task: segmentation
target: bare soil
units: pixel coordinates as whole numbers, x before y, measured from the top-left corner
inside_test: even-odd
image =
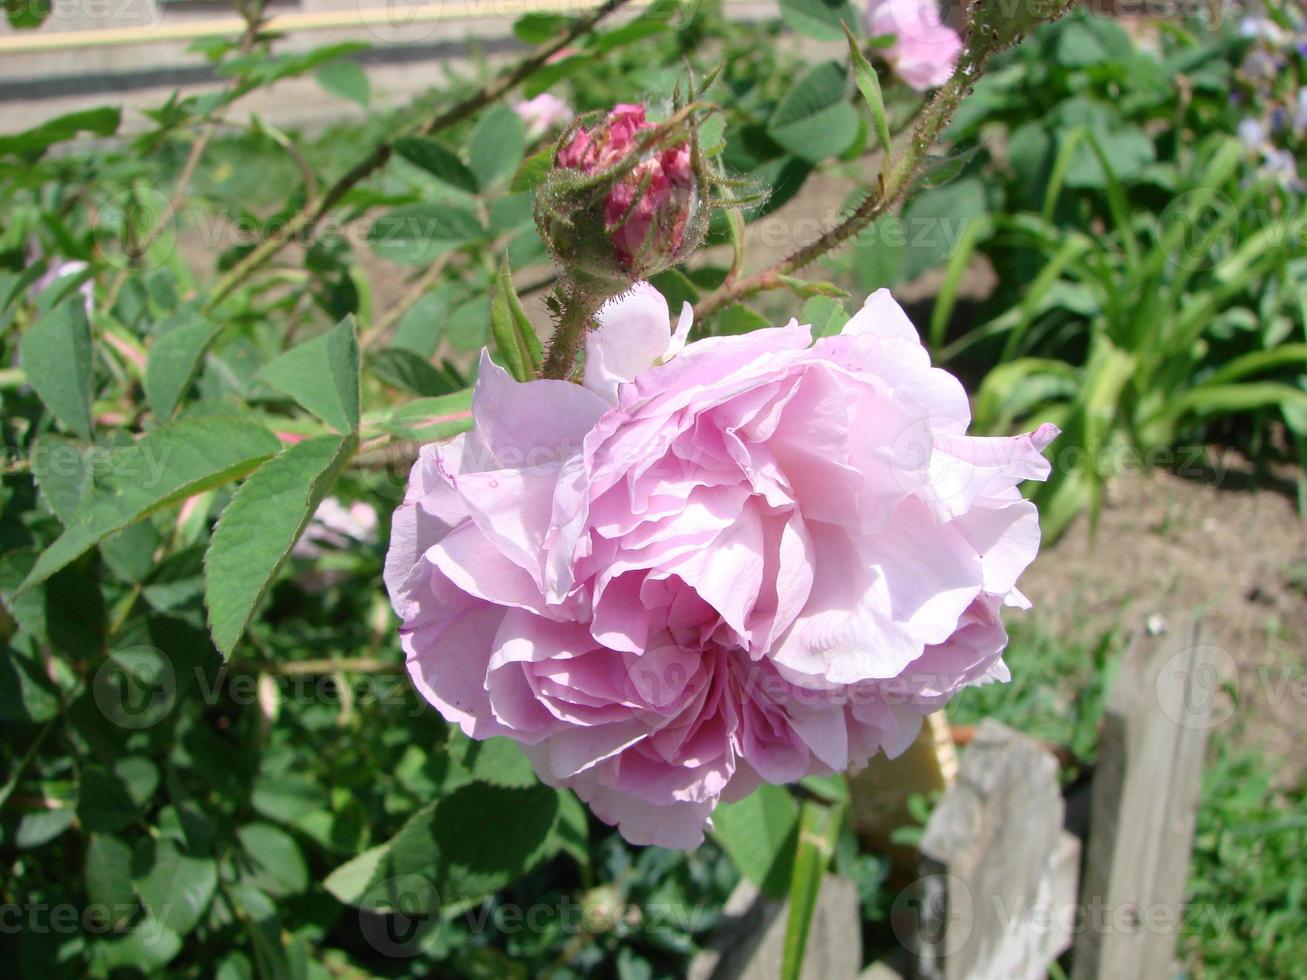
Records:
[[[1299,515],[1289,484],[1267,486],[1267,478],[1254,482],[1246,462],[1227,452],[1214,455],[1229,469],[1183,477],[1169,470],[1119,477],[1112,483],[1093,538],[1083,515],[1056,544],[1045,549],[1023,578],[1021,586],[1034,603],[1038,623],[1057,635],[1091,642],[1108,630],[1160,630],[1195,610],[1203,615],[1206,639],[1228,653],[1234,676],[1227,679],[1235,707],[1225,725],[1238,744],[1257,747],[1279,761],[1283,785],[1296,785],[1307,779],[1307,526]]]

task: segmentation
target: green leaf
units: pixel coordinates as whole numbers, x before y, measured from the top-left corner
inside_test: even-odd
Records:
[[[440,288],[425,294],[412,304],[396,325],[391,342],[391,349],[403,348],[425,359],[433,356],[441,339],[450,310],[450,291],[446,288]]]
[[[143,384],[147,400],[157,419],[165,422],[172,417],[180,400],[190,385],[199,369],[205,351],[221,328],[219,324],[197,315],[158,336],[151,347],[148,355]]]
[[[522,159],[526,142],[525,125],[509,105],[497,105],[482,115],[469,137],[468,153],[471,169],[476,176],[480,189],[484,192],[514,173]]]
[[[789,884],[799,823],[799,807],[790,792],[783,787],[764,784],[743,800],[719,806],[713,816],[714,829],[712,835],[726,852],[741,873],[771,897],[783,898]]]
[[[404,137],[395,142],[395,151],[399,156],[449,185],[470,194],[476,194],[478,189],[477,178],[455,154],[433,138],[425,137]]]
[[[348,315],[334,328],[289,350],[264,366],[259,373],[266,382],[291,397],[302,406],[342,433],[352,432],[358,427],[360,408],[359,357],[353,317]]]
[[[159,768],[147,756],[133,755],[117,759],[113,765],[113,773],[121,782],[130,797],[139,809],[144,810],[152,800],[160,780]]]
[[[152,918],[181,937],[193,930],[210,904],[217,884],[217,868],[214,859],[186,856],[171,840],[148,838],[142,840],[133,859],[135,890]]]
[[[20,363],[29,383],[52,414],[85,441],[91,438],[92,427],[91,402],[92,346],[90,328],[82,298],[78,295],[65,300],[38,320],[23,333],[19,346]]]
[[[442,879],[441,894],[446,902],[477,898],[495,892],[528,871],[548,853],[559,810],[559,792],[539,783],[527,788],[509,788],[471,782],[441,800],[434,814],[433,833],[441,858]]]
[[[922,188],[938,188],[950,183],[959,177],[974,158],[978,155],[980,144],[976,143],[954,153],[947,155],[928,155],[923,162],[917,185]]]
[[[253,882],[244,877],[229,885],[224,885],[224,894],[230,898],[233,910],[243,927],[254,955],[256,972],[259,977],[274,980],[304,976],[305,970],[292,970],[290,953],[279,917],[277,904]]]
[[[66,114],[49,120],[34,128],[12,135],[0,136],[0,156],[9,155],[21,156],[31,159],[38,157],[52,144],[72,139],[81,132],[88,132],[100,136],[110,136],[116,132],[121,120],[121,110],[117,107],[100,107]]]
[[[1087,139],[1072,159],[1065,173],[1065,186],[1072,188],[1104,189],[1109,186],[1110,178],[1102,163],[1103,158],[1110,159],[1114,177],[1127,182],[1139,176],[1156,158],[1156,149],[1152,140],[1144,131],[1135,127],[1127,127],[1115,131],[1092,133],[1093,139],[1101,150],[1101,156],[1094,152]]]
[[[141,814],[142,808],[132,797],[125,783],[120,776],[98,765],[83,768],[79,785],[77,807],[77,816],[84,829],[93,832],[116,832],[133,823]]]
[[[88,946],[91,968],[89,976],[110,976],[121,971],[141,975],[157,975],[181,951],[182,941],[178,935],[147,916],[123,936],[103,939]]]
[[[357,446],[357,437],[319,436],[294,445],[256,470],[239,488],[219,520],[204,559],[205,598],[210,629],[217,649],[229,656],[301,533]]]
[[[330,62],[317,69],[315,76],[318,83],[327,93],[356,103],[366,109],[370,101],[370,85],[368,77],[360,65],[354,61],[342,59]]]
[[[814,339],[838,334],[850,317],[839,299],[827,296],[816,296],[806,301],[800,313],[800,320],[811,325]]]
[[[944,262],[952,255],[970,222],[980,219],[987,213],[985,185],[979,178],[968,177],[937,188],[922,191],[914,196],[898,219],[888,215],[884,231],[887,236],[897,231],[894,242],[901,246],[900,259],[896,272],[898,281],[907,281]],[[875,287],[891,284],[882,281]]]
[[[538,783],[530,762],[517,744],[506,737],[495,737],[482,741],[472,742],[468,747],[463,761],[477,780],[496,786],[518,788],[532,787]]]
[[[132,880],[132,849],[119,838],[103,833],[91,833],[85,860],[85,881],[87,897],[92,904],[99,905],[116,912],[134,907],[134,892]],[[114,927],[119,923],[111,922]]]
[[[885,165],[881,172],[887,172],[891,145],[891,137],[882,92],[877,73],[860,50],[858,43],[846,24],[840,23],[849,47],[856,83],[872,113],[874,126],[885,155]]]
[[[427,360],[406,349],[394,347],[369,355],[368,365],[374,375],[389,385],[423,396],[438,396],[447,394],[462,387],[457,381],[434,366]]]
[[[767,124],[767,133],[777,143],[796,156],[814,163],[838,156],[845,152],[858,136],[858,115],[846,98],[846,71],[839,62],[829,61],[813,67],[796,81],[776,108]]]
[[[944,279],[937,293],[927,334],[932,347],[937,349],[943,344],[952,316],[959,290],[973,254],[981,241],[992,233],[993,223],[986,215],[965,223],[961,235],[949,259]]]
[[[509,188],[512,193],[522,193],[534,190],[552,168],[554,152],[552,148],[547,148],[525,158],[518,167],[513,176]]]
[[[15,0],[5,0],[3,7],[5,16],[10,26],[16,30],[29,30],[40,26],[53,12],[51,0],[36,0],[26,3]]]
[[[554,837],[558,850],[573,857],[582,868],[590,867],[589,836],[589,819],[587,810],[571,791],[564,790],[559,793],[560,808],[558,824]]]
[[[475,213],[446,203],[418,203],[397,208],[377,218],[368,231],[368,244],[380,257],[399,263],[413,265],[427,265],[443,254],[464,244],[484,237],[485,233]]]
[[[60,702],[58,690],[47,674],[42,664],[25,653],[5,645],[0,645],[0,722],[40,723],[48,721],[59,714]]]
[[[781,980],[801,980],[804,955],[822,881],[834,853],[835,844],[844,810],[843,805],[830,806],[812,801],[805,801],[801,812],[797,846],[790,885],[789,906],[782,956]]]
[[[281,447],[277,439],[258,423],[240,417],[206,416],[184,419],[151,432],[133,445],[110,451],[105,469],[109,476],[90,492],[60,537],[42,553],[18,592],[24,592],[44,581],[111,534],[185,498],[240,478],[271,456]]]
[[[847,0],[780,0],[781,15],[785,22],[798,33],[823,41],[841,40],[842,32],[858,25],[857,15]]]
[[[502,262],[496,279],[490,314],[491,330],[497,349],[504,359],[509,372],[520,382],[530,381],[537,372],[543,357],[540,341],[527,317],[513,285],[509,264],[506,257]]]
[[[265,823],[252,823],[240,828],[237,832],[241,845],[252,864],[252,880],[255,885],[274,897],[283,897],[303,892],[308,887],[309,873],[299,846],[289,834],[273,825]]]
[[[400,407],[388,418],[379,423],[381,429],[396,438],[426,442],[449,438],[472,428],[471,406],[472,392],[470,388],[456,393],[439,397],[418,399]]]
[[[19,818],[17,827],[13,834],[14,845],[19,849],[34,849],[44,846],[64,833],[74,823],[74,814],[65,807],[51,810],[40,810],[24,814]]]
[[[565,845],[554,836],[560,811],[559,792],[537,783],[524,788],[493,786],[477,782],[464,785],[414,814],[390,841],[367,850],[332,872],[323,885],[342,902],[385,912],[385,894],[378,894],[378,885],[397,878],[424,880],[430,885],[426,898],[433,904],[441,900],[450,903],[485,897],[526,873],[542,859]],[[409,904],[405,910],[414,914],[420,910]]]
[[[257,812],[274,820],[289,824],[327,806],[329,802],[322,786],[309,778],[291,775],[260,777],[254,785],[250,801]]]
[[[374,885],[387,877],[391,850],[388,843],[375,846],[357,855],[330,873],[323,881],[324,888],[341,902],[350,905],[360,905]],[[430,804],[426,809],[434,808],[434,804]]]
[[[770,326],[770,320],[741,303],[737,303],[728,307],[717,314],[718,325],[717,332],[724,335],[734,335],[747,333]]]
[[[81,503],[91,483],[91,468],[87,447],[67,437],[52,433],[45,433],[36,439],[31,450],[32,473],[41,492],[55,514],[63,524],[67,525]]]
[[[1224,384],[1249,375],[1287,366],[1299,367],[1307,364],[1307,343],[1285,343],[1273,348],[1250,352],[1229,360],[1204,381],[1204,385]]]
[[[567,22],[566,18],[559,14],[551,12],[531,12],[520,17],[513,23],[513,34],[524,44],[535,45],[545,42],[561,31]]]
[[[807,280],[787,275],[780,275],[779,279],[784,285],[798,296],[805,299],[820,296],[836,298],[845,298],[849,295],[847,291],[832,282]]]
[[[1177,394],[1163,414],[1169,418],[1177,418],[1190,411],[1202,416],[1222,415],[1273,407],[1286,408],[1297,406],[1299,411],[1307,410],[1307,392],[1290,384],[1268,381],[1223,384],[1205,384]]]

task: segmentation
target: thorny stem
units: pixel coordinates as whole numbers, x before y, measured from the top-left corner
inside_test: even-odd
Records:
[[[205,308],[211,310],[254,272],[294,239],[312,230],[352,188],[388,162],[393,153],[393,140],[380,144],[329,187],[319,199],[310,201],[288,221],[260,243],[215,284]],[[553,56],[631,0],[608,0],[587,16],[576,21],[562,34],[539,47],[478,92],[435,117],[418,131],[428,136],[449,128],[496,101],[546,64]]]
[[[106,292],[103,308],[112,309],[130,273],[131,269],[158,239],[180,210],[203,155],[218,128],[218,120],[211,120],[192,144],[169,201],[139,242],[132,244],[128,250],[128,263],[120,269]],[[268,0],[255,0],[248,9],[243,3],[238,6],[247,23],[239,43],[239,51],[249,53],[258,39],[264,11]],[[234,90],[240,84],[238,80],[230,84]]]
[[[540,371],[539,377],[549,379],[566,379],[571,374],[577,354],[596,313],[606,297],[596,297],[589,291],[569,283],[559,288],[558,293],[561,309],[561,314],[551,340],[548,353]]]
[[[960,66],[924,109],[908,143],[880,187],[871,193],[845,218],[814,241],[796,250],[767,268],[742,278],[729,279],[694,307],[696,323],[727,306],[753,294],[783,286],[783,278],[802,269],[820,257],[840,247],[871,223],[897,206],[916,180],[928,151],[948,124],[961,101],[972,88],[977,74],[964,72]]]

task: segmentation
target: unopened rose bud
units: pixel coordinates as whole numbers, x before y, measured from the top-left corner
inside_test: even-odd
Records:
[[[661,125],[647,120],[644,105],[621,104],[592,124],[576,126],[563,137],[555,156],[555,168],[546,179],[537,198],[536,219],[541,232],[569,280],[595,283],[610,292],[618,292],[683,260],[702,240],[708,225],[704,175],[693,144],[693,128],[683,120]]]

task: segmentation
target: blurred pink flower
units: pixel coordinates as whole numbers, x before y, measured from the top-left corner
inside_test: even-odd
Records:
[[[509,736],[523,746],[543,782],[571,788],[632,843],[696,847],[718,803],[740,799],[762,782],[783,783],[860,764],[877,751],[899,754],[912,742],[924,717],[964,686],[1007,679],[1000,606],[1028,607],[1015,582],[1039,548],[1038,514],[1016,487],[1050,472],[1040,452],[1058,432],[1052,425],[1014,438],[970,438],[968,398],[956,378],[932,366],[910,321],[885,289],[874,294],[838,335],[817,339],[801,324],[685,343],[691,315],[686,304],[674,332],[663,296],[642,282],[604,307],[587,343],[584,385],[548,379],[517,383],[483,353],[473,404],[474,429],[452,441],[424,446],[394,520],[385,574],[412,680],[423,696],[471,737]]]
[[[528,138],[534,140],[544,135],[551,130],[563,127],[571,123],[574,117],[573,111],[564,101],[549,93],[542,93],[531,99],[514,102],[512,108],[522,120],[525,125]]]
[[[44,273],[33,282],[29,289],[29,296],[33,300],[43,292],[57,284],[61,279],[79,275],[88,268],[88,263],[80,260],[65,260],[53,255]],[[78,292],[82,295],[87,316],[92,316],[94,308],[94,280],[89,278],[78,287]],[[39,242],[33,237],[28,244],[28,262],[34,264],[45,257]]]
[[[952,74],[963,45],[957,32],[942,23],[937,0],[869,0],[866,15],[867,30],[872,36],[895,35],[895,42],[884,54],[896,74],[912,88],[922,91],[943,84]]]
[[[346,507],[335,497],[327,497],[319,505],[304,532],[293,548],[292,555],[302,558],[315,558],[323,553],[324,547],[340,549],[359,543],[367,544],[377,540],[378,516],[374,507],[359,500]]]

